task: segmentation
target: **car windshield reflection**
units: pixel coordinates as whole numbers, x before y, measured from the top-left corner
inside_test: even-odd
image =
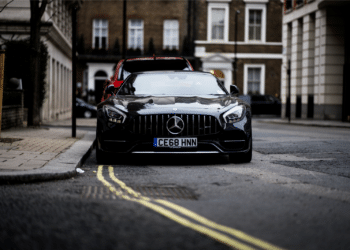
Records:
[[[215,77],[210,74],[203,74],[174,72],[172,73],[146,73],[132,74],[125,82],[118,93],[118,95],[134,95],[143,96],[147,95],[158,96],[177,95],[186,96],[213,95],[227,95],[228,93],[226,89],[219,83]]]

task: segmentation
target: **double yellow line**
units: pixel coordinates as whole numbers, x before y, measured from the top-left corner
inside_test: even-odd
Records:
[[[108,167],[110,177],[115,183],[119,185],[120,189],[114,186],[103,177],[103,167],[102,165],[98,167],[97,177],[104,185],[108,187],[111,192],[121,198],[141,204],[166,217],[182,225],[212,238],[224,244],[237,249],[247,250],[256,249],[263,249],[280,250],[280,248],[257,238],[253,237],[238,230],[218,224],[203,217],[185,208],[165,200],[157,199],[151,199],[140,194],[129,187],[123,182],[115,177],[113,166]],[[183,217],[163,207],[169,208],[186,217]],[[200,224],[195,223],[185,218],[187,217]],[[233,235],[236,239],[229,237]]]

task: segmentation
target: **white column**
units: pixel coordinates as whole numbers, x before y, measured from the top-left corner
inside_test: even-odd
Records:
[[[300,22],[299,20],[294,20],[292,23],[292,36],[291,57],[291,104],[296,104],[296,97],[299,93],[300,95],[301,79],[301,51],[302,41],[301,43],[302,36],[302,32]]]
[[[292,29],[291,24],[287,23],[286,23],[284,24],[283,25],[283,53],[282,63],[281,74],[281,99],[282,103],[286,104],[287,100],[288,90],[288,77],[287,73],[288,65],[288,60],[291,59],[291,51],[292,45],[291,41]]]
[[[307,105],[308,103],[308,95],[313,94],[314,78],[314,71],[315,41],[315,21],[313,15],[306,15],[303,19],[303,41],[302,64],[302,87],[301,91],[302,99],[302,104]],[[303,119],[307,117],[307,112],[303,110],[302,115]]]

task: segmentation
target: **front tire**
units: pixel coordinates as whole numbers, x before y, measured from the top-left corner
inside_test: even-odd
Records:
[[[98,164],[102,164],[106,162],[107,160],[108,162],[108,155],[104,152],[101,150],[98,140],[97,142],[96,149],[96,160]]]

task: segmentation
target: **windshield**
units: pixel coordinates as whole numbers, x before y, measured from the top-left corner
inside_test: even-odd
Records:
[[[161,71],[176,70],[191,70],[187,64],[185,60],[155,60],[153,59],[151,60],[147,59],[149,60],[144,60],[126,61],[123,66],[120,70],[121,70],[119,74],[120,75],[122,79],[126,79],[131,73],[145,71],[152,71],[157,70]]]
[[[146,74],[136,74],[129,77],[125,82],[119,91],[118,95],[174,95],[188,96],[209,95],[224,95],[228,94],[225,88],[219,83],[215,77],[210,74],[187,73],[177,72],[170,73]]]

